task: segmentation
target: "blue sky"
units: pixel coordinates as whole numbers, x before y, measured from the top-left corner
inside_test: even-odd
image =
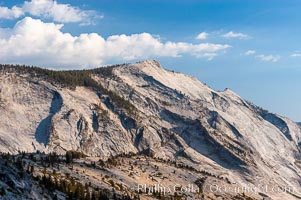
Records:
[[[22,63],[58,69],[67,68],[83,68],[123,62],[134,62],[140,60],[152,58],[159,60],[165,68],[174,70],[195,76],[215,89],[222,90],[227,87],[232,89],[241,96],[269,110],[289,117],[297,121],[301,121],[301,94],[299,90],[301,83],[301,46],[301,1],[267,1],[209,0],[205,1],[189,0],[184,1],[154,0],[106,0],[92,1],[76,0],[70,1],[64,0],[55,2],[51,0],[0,1],[0,63]],[[200,39],[196,38],[201,32]]]

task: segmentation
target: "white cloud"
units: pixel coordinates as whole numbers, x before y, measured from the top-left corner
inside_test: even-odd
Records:
[[[111,36],[106,39],[96,33],[86,34],[81,34],[78,36],[74,36],[68,33],[63,33],[61,29],[63,25],[51,23],[45,23],[40,20],[27,17],[17,23],[13,29],[0,29],[0,63],[15,63],[53,67],[62,67],[66,68],[87,67],[97,66],[115,61],[129,61],[137,59],[145,59],[153,57],[179,57],[185,54],[197,57],[203,57],[209,60],[217,56],[219,52],[230,47],[230,45],[224,44],[217,44],[207,43],[195,44],[180,42],[163,42],[157,37],[155,37],[148,33],[135,34],[129,35],[115,35]]]
[[[273,55],[257,54],[258,53],[254,50],[249,50],[247,51],[243,54],[247,56],[254,55],[254,57],[266,62],[275,62],[279,61],[280,57],[279,55]]]
[[[244,53],[246,55],[252,55],[256,54],[256,51],[254,50],[249,50]]]
[[[20,8],[16,6],[14,6],[10,9],[7,7],[0,7],[0,19],[13,19],[18,18],[24,14],[23,10]]]
[[[238,33],[231,31],[227,33],[222,35],[222,37],[227,38],[234,38],[245,39],[249,37],[247,34],[245,34],[237,32]]]
[[[207,39],[207,38],[209,34],[205,32],[202,32],[197,35],[196,39],[202,40]]]
[[[259,58],[263,61],[272,62],[277,62],[280,58],[280,56],[270,55],[266,55],[262,54],[255,57]]]
[[[21,7],[13,6],[11,9],[6,7],[0,7],[0,18],[9,19],[15,19],[28,14],[32,16],[40,17],[44,18],[51,19],[56,22],[66,23],[73,22],[78,22],[84,25],[93,24],[93,19],[97,18],[101,18],[104,16],[99,16],[95,11],[87,10],[82,10],[76,7],[74,7],[68,4],[61,4],[56,1],[52,0],[32,0],[30,1],[25,1]]]
[[[301,57],[301,53],[295,53],[293,54],[289,55],[292,57]]]

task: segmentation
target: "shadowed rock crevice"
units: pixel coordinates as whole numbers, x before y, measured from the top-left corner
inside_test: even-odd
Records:
[[[92,117],[92,125],[94,132],[98,132],[99,128],[98,115],[94,110]]]
[[[236,137],[242,137],[242,135],[237,129],[234,125],[231,124],[221,116],[215,111],[209,111],[210,116],[211,116],[207,121],[210,126],[215,129],[218,129],[220,125],[223,126],[223,125],[229,128]]]
[[[255,105],[251,103],[249,103],[249,104],[255,112],[259,115],[265,120],[273,125],[279,130],[283,133],[283,134],[289,141],[293,141],[289,128],[286,122],[275,114],[273,114],[266,110]]]
[[[176,133],[192,148],[196,151],[205,156],[209,158],[217,163],[222,166],[229,169],[239,169],[245,164],[243,161],[217,141],[211,135],[202,125],[200,121],[196,120],[189,119],[172,112],[168,110],[164,110],[160,113],[160,117],[170,123],[174,124],[176,126],[171,130]]]
[[[119,114],[119,118],[123,127],[127,130],[129,131],[130,130],[136,128],[136,121],[134,119],[123,114],[121,114],[120,116]]]
[[[49,115],[40,122],[37,128],[35,133],[35,137],[36,141],[37,141],[45,146],[48,144],[49,137],[51,132],[52,124],[51,126],[52,118],[53,118],[55,114],[59,112],[62,106],[63,102],[62,96],[56,91],[54,91],[53,96],[50,107],[49,111]]]
[[[272,124],[278,128],[284,135],[289,141],[293,141],[292,137],[290,133],[290,131],[285,121],[282,119],[271,113],[269,113],[263,116],[264,119]]]
[[[144,127],[142,127],[137,130],[137,134],[134,141],[134,145],[137,149],[138,148],[141,141],[143,137]]]
[[[223,97],[222,97],[216,93],[215,92],[211,92],[212,96],[212,99],[215,105],[215,107],[216,107],[224,111],[224,112],[230,107],[230,103]]]

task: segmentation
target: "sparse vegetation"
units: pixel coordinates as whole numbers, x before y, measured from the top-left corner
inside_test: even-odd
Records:
[[[131,115],[133,115],[136,113],[136,109],[130,102],[119,95],[113,91],[109,90],[105,88],[99,83],[92,78],[92,74],[97,74],[102,76],[109,77],[113,76],[112,70],[117,67],[121,65],[116,65],[107,67],[103,67],[95,69],[83,70],[77,70],[57,71],[36,67],[31,66],[19,65],[6,65],[0,64],[0,73],[10,73],[14,72],[20,75],[27,75],[38,80],[42,80],[47,81],[53,84],[59,85],[63,87],[67,87],[73,90],[77,86],[83,86],[88,87],[99,92],[103,95],[108,95],[111,101],[110,102],[115,106],[127,112]]]

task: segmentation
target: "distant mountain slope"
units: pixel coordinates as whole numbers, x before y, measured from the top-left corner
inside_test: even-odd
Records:
[[[277,185],[282,188],[288,186],[299,188],[301,171],[300,164],[301,131],[300,126],[288,119],[268,112],[246,101],[229,89],[221,92],[215,91],[193,77],[163,69],[157,61],[149,60],[142,62],[92,70],[56,72],[34,68],[2,66],[0,76],[0,151],[15,153],[19,151],[42,151],[63,153],[67,150],[77,150],[89,155],[105,157],[118,154],[139,153],[168,160],[179,160],[201,170],[207,170],[214,174],[223,175],[233,182],[240,184],[249,184],[254,187],[259,184]],[[270,193],[275,196],[288,195],[287,193],[276,194]]]

